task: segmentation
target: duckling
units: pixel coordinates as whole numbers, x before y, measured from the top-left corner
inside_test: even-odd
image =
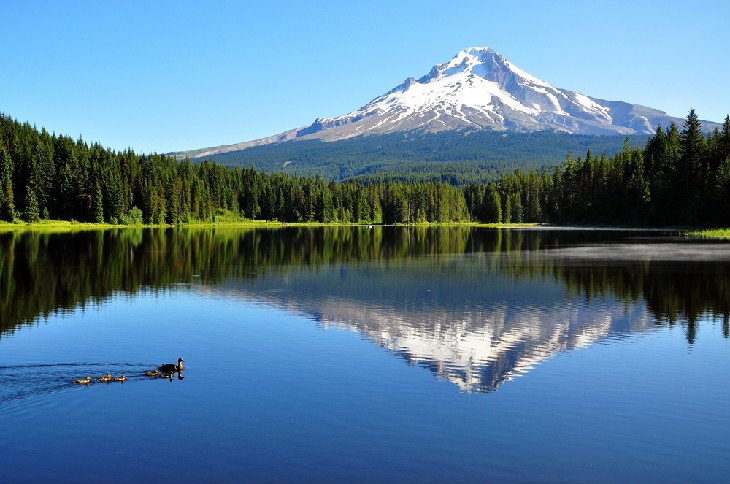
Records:
[[[173,373],[172,372],[170,373],[161,373],[156,377],[158,378],[162,378],[172,380]]]
[[[121,376],[113,378],[113,381],[118,382],[124,382],[126,381],[126,377],[125,375],[121,375]]]
[[[159,371],[167,373],[179,372],[179,371],[183,370],[183,366],[182,364],[185,360],[182,358],[178,358],[178,365],[172,364],[171,363],[160,365],[158,368]]]
[[[146,376],[151,377],[158,377],[159,375],[159,371],[157,370],[153,370],[155,371],[147,371],[145,374]]]
[[[84,377],[86,378],[74,380],[73,379],[73,383],[78,384],[86,385],[91,383],[91,377],[89,376]]]
[[[97,381],[106,382],[110,382],[112,378],[111,376],[112,375],[108,373],[106,374],[108,375],[97,378]]]

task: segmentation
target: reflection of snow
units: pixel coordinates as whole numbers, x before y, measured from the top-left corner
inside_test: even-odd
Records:
[[[349,301],[329,300],[322,303],[317,309],[322,325],[342,327],[358,331],[373,341],[413,362],[431,368],[441,377],[450,381],[466,391],[489,391],[495,389],[500,383],[527,372],[556,353],[589,346],[597,341],[608,337],[615,320],[626,321],[625,308],[603,308],[573,307],[537,308],[527,307],[512,311],[504,307],[461,314],[438,310],[427,314],[402,312],[395,309],[375,308],[366,309]],[[639,319],[632,319],[633,329],[642,330],[650,326],[650,320],[642,311]]]
[[[453,383],[464,391],[486,392],[495,390],[504,382],[525,374],[557,353],[590,346],[596,342],[616,335],[653,328],[652,320],[641,305],[607,304],[591,305],[562,300],[546,305],[530,305],[525,301],[511,305],[501,304],[477,308],[457,308],[402,309],[396,300],[377,303],[332,296],[305,299],[296,296],[296,292],[263,290],[254,292],[234,290],[234,293],[315,318],[320,325],[353,331],[415,364],[428,368],[438,376]]]

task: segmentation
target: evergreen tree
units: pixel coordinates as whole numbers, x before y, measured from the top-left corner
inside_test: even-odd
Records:
[[[521,198],[518,192],[512,195],[512,202],[511,206],[512,210],[512,214],[511,219],[513,223],[523,223],[523,208]]]
[[[35,192],[30,185],[26,185],[26,191],[25,202],[26,204],[24,212],[24,217],[25,221],[30,222],[37,222],[40,218],[38,202]]]
[[[681,209],[680,214],[681,220],[685,223],[696,224],[699,206],[699,194],[706,186],[705,140],[698,117],[692,108],[684,123],[684,128],[680,134],[681,152],[679,174],[682,178],[684,183],[679,185],[684,189],[684,205]]]
[[[104,212],[103,199],[101,187],[97,181],[96,185],[94,199],[94,206],[93,221],[97,223],[104,223]]]
[[[471,184],[464,188],[464,195],[469,212],[472,216],[472,221],[484,219],[484,215],[482,213],[482,208],[484,205],[485,187],[475,184]]]
[[[727,209],[730,207],[730,155],[719,163],[718,171],[715,180],[716,185],[713,191],[712,221],[717,225],[726,227],[730,226],[730,210]]]
[[[15,210],[13,188],[12,180],[13,168],[12,161],[4,146],[0,145],[0,219],[7,221],[12,221],[15,217]]]
[[[719,155],[721,160],[723,160],[730,157],[730,116],[726,116],[723,125],[721,132],[720,145],[720,151]]]
[[[507,224],[512,223],[512,213],[513,215],[512,206],[512,197],[508,195],[505,200],[505,206],[502,212],[503,218],[502,216],[502,221]]]

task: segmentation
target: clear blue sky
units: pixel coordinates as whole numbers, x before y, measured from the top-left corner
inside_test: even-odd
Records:
[[[239,142],[310,124],[317,117],[341,115],[359,107],[410,77],[422,76],[435,64],[448,60],[458,51],[469,46],[491,46],[521,68],[551,84],[609,100],[623,100],[657,108],[682,118],[693,106],[702,119],[721,120],[730,109],[730,0],[704,1],[492,1],[283,1],[250,2],[216,1],[23,1],[3,1],[0,10],[0,111],[49,130],[99,142],[112,148],[162,152]]]

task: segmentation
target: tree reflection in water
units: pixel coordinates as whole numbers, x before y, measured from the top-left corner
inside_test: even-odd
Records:
[[[259,280],[263,276],[295,274],[303,271],[316,275],[319,270],[335,267],[402,267],[420,272],[418,276],[440,280],[443,288],[439,303],[448,309],[450,297],[474,290],[473,285],[487,276],[517,283],[552,280],[560,285],[569,296],[581,295],[586,301],[611,297],[628,304],[644,303],[655,324],[684,325],[689,344],[694,342],[699,320],[706,316],[721,319],[723,335],[728,338],[730,306],[730,244],[716,244],[674,239],[666,234],[610,231],[494,230],[465,227],[336,227],[313,228],[293,227],[275,230],[195,229],[120,229],[59,234],[26,232],[0,234],[0,335],[13,331],[18,325],[27,324],[55,313],[100,302],[116,293],[134,294],[143,288],[166,289],[180,283],[202,283],[208,285]],[[456,255],[475,256],[479,266],[464,270],[444,270]],[[349,295],[357,301],[358,293],[368,294],[367,281]]]

